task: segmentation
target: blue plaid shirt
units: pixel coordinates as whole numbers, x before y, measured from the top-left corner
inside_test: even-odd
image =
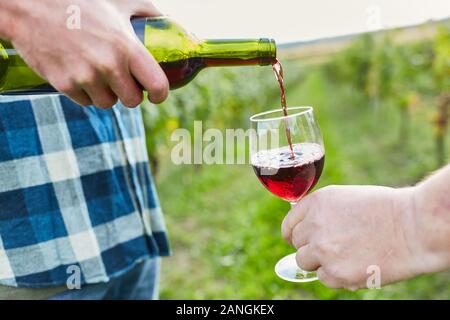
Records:
[[[42,96],[0,97],[0,284],[21,287],[45,287],[65,284],[74,265],[80,267],[82,283],[105,282],[131,268],[141,260],[151,257],[169,255],[169,250],[164,223],[148,164],[142,118],[139,108],[131,109],[118,105],[109,110],[101,110],[94,107],[81,107],[62,96]]]

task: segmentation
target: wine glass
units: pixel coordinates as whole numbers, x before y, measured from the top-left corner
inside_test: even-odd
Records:
[[[313,112],[313,107],[291,107],[286,109],[286,113],[281,109],[256,114],[250,118],[252,128],[250,135],[250,143],[251,163],[256,174],[261,183],[273,194],[288,202],[293,206],[315,186],[322,173],[325,157],[325,152],[321,133]],[[307,282],[317,280],[316,273],[303,270],[296,265],[295,253],[283,258],[275,265],[275,273],[282,279],[293,282]]]

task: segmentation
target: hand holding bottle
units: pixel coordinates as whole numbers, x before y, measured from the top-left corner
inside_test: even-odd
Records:
[[[113,0],[101,1],[79,0],[16,0],[16,1],[0,1],[0,37],[10,40],[29,66],[41,76],[49,81],[51,85],[81,105],[95,105],[101,108],[108,108],[114,105],[119,98],[125,106],[134,107],[143,100],[142,88],[148,91],[150,101],[158,104],[167,98],[169,87],[167,78],[160,66],[137,38],[130,22],[131,16],[157,16],[162,14],[147,0]],[[81,14],[79,28],[69,28],[67,22],[69,17],[68,8],[75,6]]]

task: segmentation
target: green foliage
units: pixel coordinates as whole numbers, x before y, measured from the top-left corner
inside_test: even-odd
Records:
[[[435,79],[436,87],[442,90],[450,91],[450,28],[440,26],[434,42],[434,50],[435,58],[432,66]]]
[[[199,171],[192,166],[174,166],[166,161],[157,180],[162,205],[166,215],[175,256],[165,260],[163,265],[162,298],[167,299],[361,299],[449,298],[450,294],[450,275],[446,273],[431,275],[385,287],[381,290],[364,290],[354,293],[344,290],[332,290],[317,282],[303,285],[287,283],[277,278],[273,268],[278,259],[293,251],[280,237],[280,223],[289,209],[288,204],[273,196],[261,186],[250,167],[246,165],[223,165],[205,166]],[[397,148],[395,132],[401,120],[393,107],[381,105],[380,115],[375,115],[370,109],[354,107],[368,103],[365,94],[355,92],[348,84],[337,84],[327,78],[321,70],[309,69],[305,79],[289,83],[288,99],[294,104],[302,103],[314,105],[324,135],[327,158],[323,175],[318,187],[333,184],[378,184],[394,186],[413,184],[436,167],[429,155],[433,148],[431,124],[422,123],[429,111],[421,108],[412,114],[411,125],[416,144],[402,149]],[[297,68],[286,69],[291,72],[298,72]]]
[[[194,120],[203,120],[203,128],[249,128],[248,117],[254,113],[274,108],[279,105],[279,90],[271,70],[267,68],[237,68],[205,70],[189,85],[172,93],[168,101],[160,106],[147,105],[143,107],[150,155],[153,166],[158,165],[157,185],[160,192],[162,206],[166,214],[174,256],[164,261],[162,289],[162,298],[173,299],[363,299],[448,298],[450,294],[450,274],[444,273],[425,276],[386,287],[381,290],[364,290],[356,292],[329,289],[318,282],[304,285],[292,284],[279,280],[272,270],[277,259],[293,250],[280,237],[280,224],[288,208],[288,204],[274,197],[261,186],[248,165],[212,166],[175,166],[169,161],[171,132],[178,127],[192,130]],[[449,34],[447,29],[439,32],[435,39],[406,45],[395,44],[392,34],[377,40],[371,35],[364,35],[325,65],[307,66],[297,61],[284,61],[288,105],[313,105],[325,139],[327,158],[323,175],[318,187],[331,184],[376,184],[398,186],[413,184],[437,167],[433,155],[435,151],[436,123],[447,123],[436,117],[433,107],[436,103],[435,97],[448,90]],[[443,139],[442,128],[438,148],[449,148],[450,141]]]
[[[361,92],[366,92],[368,83],[368,76],[375,46],[375,42],[373,36],[367,33],[361,36],[354,41],[351,46],[344,51],[337,54],[330,64],[326,67],[329,72],[329,76],[339,81],[350,83],[354,84],[355,88]]]

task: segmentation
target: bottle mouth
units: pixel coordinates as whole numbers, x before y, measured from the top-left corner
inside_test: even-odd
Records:
[[[262,66],[271,65],[276,61],[277,57],[277,47],[276,43],[274,39],[265,38],[261,38],[260,41],[261,50],[260,51],[261,54],[260,59],[260,65]]]

